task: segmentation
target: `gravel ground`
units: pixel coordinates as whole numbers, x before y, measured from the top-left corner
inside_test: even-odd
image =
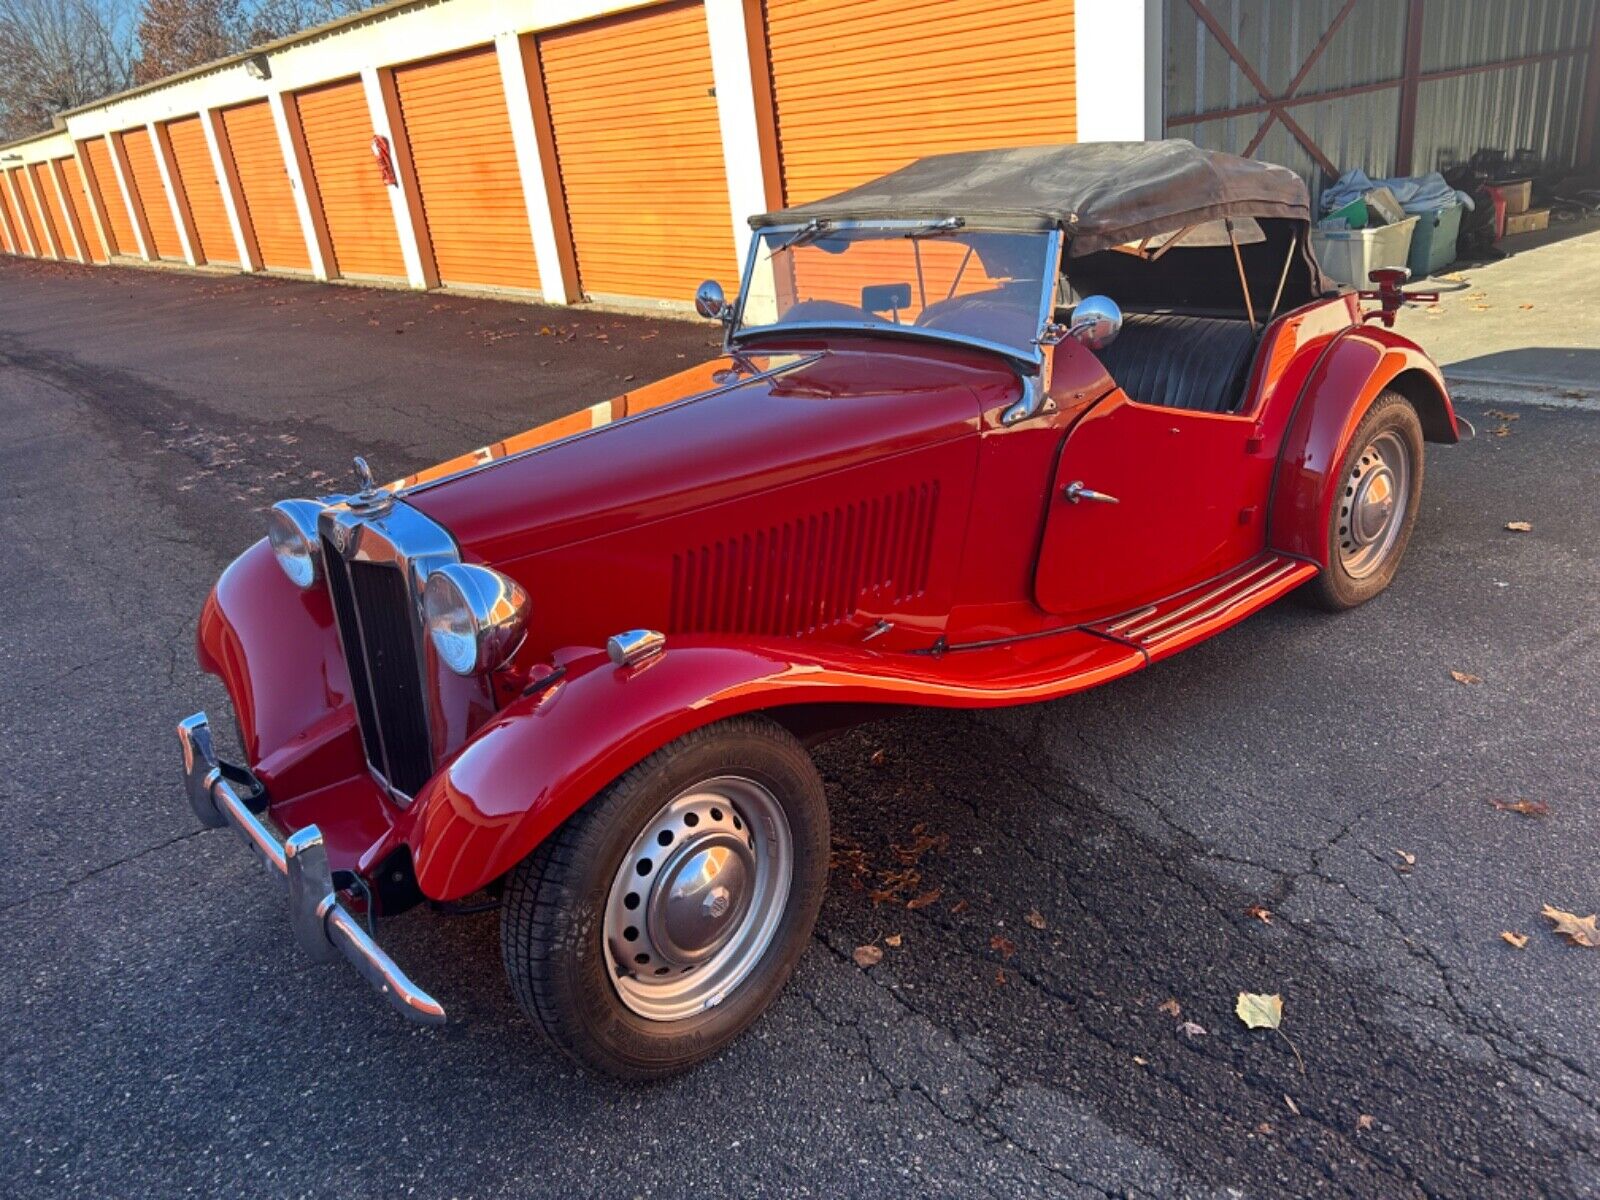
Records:
[[[517,1014],[500,971],[496,917],[408,914],[385,928],[385,943],[453,1012],[437,1032],[403,1026],[342,969],[312,966],[292,944],[278,893],[228,834],[196,831],[179,788],[173,721],[224,696],[192,663],[193,622],[208,585],[258,532],[265,503],[344,481],[356,451],[391,476],[609,395],[710,354],[711,327],[459,298],[243,278],[0,261],[0,786],[0,1191],[8,1197],[229,1195],[608,1196],[1600,1196],[1600,953],[1562,944],[1538,916],[1545,902],[1584,915],[1599,907],[1600,643],[1600,413],[1469,401],[1464,409],[1486,435],[1461,448],[1430,447],[1423,515],[1405,567],[1385,597],[1336,619],[1285,602],[1192,652],[1102,689],[1050,705],[989,714],[915,713],[864,728],[819,752],[834,811],[836,866],[813,946],[775,1009],[728,1053],[684,1079],[633,1089],[578,1075]],[[1245,1030],[1232,1013],[1240,989],[1284,996],[1286,1037]],[[892,871],[939,899],[914,911],[870,899]],[[1491,801],[1525,797],[1549,804],[1544,818],[1496,810]],[[852,949],[875,940],[887,954],[871,971],[853,965]]]

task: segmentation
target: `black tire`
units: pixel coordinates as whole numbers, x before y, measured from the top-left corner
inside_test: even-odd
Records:
[[[822,781],[804,747],[787,731],[764,717],[738,717],[693,731],[641,761],[581,809],[509,875],[503,901],[501,930],[504,965],[517,1002],[556,1048],[589,1070],[629,1080],[660,1078],[686,1070],[718,1052],[752,1024],[780,992],[809,941],[825,890],[829,853],[829,822]],[[660,1020],[639,1016],[619,996],[604,933],[608,901],[625,857],[666,804],[705,781],[735,775],[758,782],[782,808],[792,845],[792,872],[781,918],[748,974],[710,1007],[682,1019]]]
[[[1345,611],[1368,601],[1388,587],[1402,559],[1417,520],[1424,470],[1424,447],[1421,423],[1413,406],[1403,395],[1387,390],[1377,397],[1360,423],[1339,466],[1335,496],[1326,533],[1327,567],[1298,593],[1308,602],[1327,611]],[[1386,439],[1403,450],[1409,466],[1404,488],[1405,506],[1391,542],[1379,559],[1358,575],[1348,570],[1340,545],[1348,536],[1349,511],[1343,501],[1354,494],[1365,454]]]

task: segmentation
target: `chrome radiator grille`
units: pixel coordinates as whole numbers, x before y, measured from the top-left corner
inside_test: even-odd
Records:
[[[346,560],[324,537],[323,558],[368,761],[395,790],[413,797],[432,775],[434,766],[411,601],[402,570],[394,564]]]

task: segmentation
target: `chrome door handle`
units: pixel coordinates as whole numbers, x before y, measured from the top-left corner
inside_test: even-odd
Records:
[[[1100,492],[1088,487],[1081,481],[1072,481],[1063,490],[1063,494],[1068,501],[1075,504],[1084,501],[1111,504],[1119,504],[1119,499],[1114,496]]]

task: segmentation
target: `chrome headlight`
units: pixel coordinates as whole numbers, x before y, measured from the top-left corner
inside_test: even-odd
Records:
[[[322,573],[320,547],[317,520],[323,506],[313,500],[293,499],[275,503],[268,513],[268,539],[279,564],[291,581],[301,588],[309,588],[318,581]]]
[[[504,664],[518,648],[524,633],[529,601],[526,591],[513,580],[487,567],[457,563],[441,567],[428,576],[424,589],[425,626],[440,660],[453,672],[466,676],[494,669]]]

